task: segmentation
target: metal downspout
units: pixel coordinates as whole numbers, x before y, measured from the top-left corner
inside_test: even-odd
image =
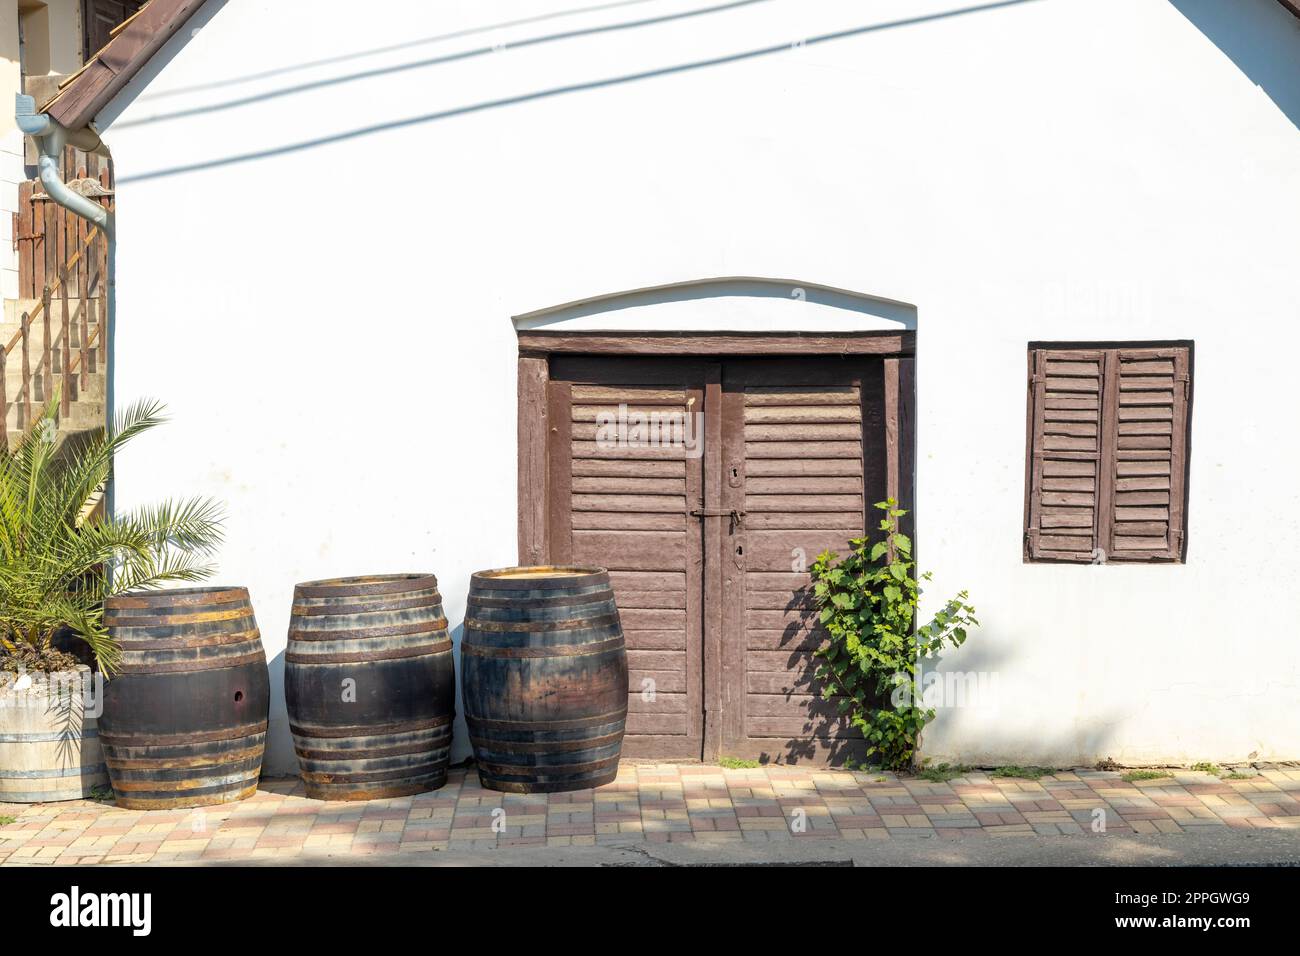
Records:
[[[39,178],[48,196],[59,205],[99,227],[111,242],[115,237],[115,215],[103,206],[72,190],[63,180],[60,167],[65,145],[70,144],[87,151],[95,151],[103,147],[98,137],[92,130],[70,131],[45,113],[35,113],[35,99],[31,95],[16,94],[15,117],[18,128],[35,141],[38,147],[38,168]]]

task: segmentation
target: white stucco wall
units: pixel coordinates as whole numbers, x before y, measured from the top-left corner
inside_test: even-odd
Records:
[[[1300,23],[1272,0],[1241,0],[1227,19],[1197,0],[1042,0],[964,7],[955,1],[646,0],[548,19],[576,3],[390,0],[383,16],[357,17],[352,3],[236,0],[209,6],[99,118],[118,172],[115,401],[150,395],[169,402],[174,422],[131,447],[116,472],[119,508],[177,493],[211,493],[229,504],[220,580],[250,586],[278,687],[293,582],[332,575],[431,569],[440,576],[451,621],[461,621],[469,573],[516,560],[515,315],[593,295],[711,276],[770,276],[825,284],[915,304],[919,340],[918,538],[935,596],[968,587],[984,625],[944,667],[996,673],[997,706],[945,710],[926,738],[928,755],[977,762],[1180,761],[1300,758],[1300,647],[1290,605],[1300,571],[1300,430],[1295,426],[1300,198],[1297,74],[1277,60],[1300,55]],[[1033,340],[1194,340],[1197,349],[1186,566],[1033,566],[1022,564],[1026,342]],[[708,311],[709,321],[740,327],[865,327],[870,320],[766,302],[761,322],[731,302]],[[270,770],[294,769],[281,698],[275,699]],[[703,319],[635,309],[621,317],[651,328]]]

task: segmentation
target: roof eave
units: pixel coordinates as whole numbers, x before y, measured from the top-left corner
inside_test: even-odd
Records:
[[[75,130],[88,126],[94,118],[126,85],[152,57],[190,18],[206,0],[152,0],[121,27],[119,31],[84,67],[67,82],[42,110],[68,129]]]

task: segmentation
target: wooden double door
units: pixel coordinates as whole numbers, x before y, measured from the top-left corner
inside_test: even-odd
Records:
[[[898,488],[903,459],[899,440],[899,365],[912,359],[876,356],[645,358],[641,357],[551,356],[547,389],[547,551],[551,562],[605,566],[611,573],[629,651],[630,687],[626,755],[697,760],[727,755],[787,762],[837,762],[861,749],[860,734],[846,724],[815,679],[813,651],[824,638],[815,625],[807,570],[823,549],[845,553],[852,538],[863,536],[869,506]]]

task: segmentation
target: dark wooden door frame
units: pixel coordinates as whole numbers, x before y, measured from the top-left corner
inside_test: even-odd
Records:
[[[552,414],[549,403],[551,358],[562,355],[677,357],[879,356],[883,359],[886,445],[886,485],[889,495],[913,507],[915,473],[915,333],[910,331],[829,333],[641,332],[518,330],[518,560],[521,565],[544,565],[563,557],[551,553],[548,504],[552,489],[548,436],[552,429],[569,427]],[[705,642],[705,714],[723,712],[721,662],[721,649]],[[704,624],[722,625],[722,566],[705,562]],[[715,511],[722,500],[721,444],[705,442],[705,498]],[[721,383],[705,387],[705,435],[721,436]],[[706,760],[718,757],[723,741],[721,720],[706,720],[703,756]],[[715,553],[722,537],[721,516],[704,517],[705,553]],[[909,519],[907,530],[916,535]]]

